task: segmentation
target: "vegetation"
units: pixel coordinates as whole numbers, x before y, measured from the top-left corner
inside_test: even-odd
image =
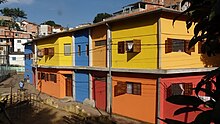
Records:
[[[0,0],[0,4],[7,2],[7,0]]]
[[[57,24],[53,21],[49,20],[50,21],[47,21],[43,23],[40,24],[44,24],[52,26],[57,26],[61,27],[61,25]]]
[[[103,19],[105,19],[111,17],[112,17],[112,15],[107,13],[101,13],[97,14],[93,21],[93,23],[95,23],[103,21]]]
[[[219,40],[220,36],[220,0],[183,0],[181,4],[183,6],[186,2],[190,3],[190,7],[174,19],[174,24],[176,19],[185,14],[188,16],[186,23],[186,27],[187,29],[191,28],[192,24],[195,24],[194,35],[189,44],[189,50],[193,46],[198,42],[202,42],[202,49],[201,47],[202,52],[207,54],[208,56],[212,56],[219,52],[220,44]],[[212,71],[202,78],[201,80],[194,89],[196,96],[192,96],[176,95],[169,97],[166,100],[171,103],[178,105],[183,105],[185,106],[179,109],[174,112],[174,116],[177,115],[189,112],[198,111],[202,111],[197,116],[193,122],[189,122],[192,124],[208,124],[212,123],[219,124],[220,122],[220,118],[217,116],[220,115],[220,68]],[[185,124],[187,123],[176,120],[165,118],[167,119],[159,119],[169,124]],[[200,91],[206,94],[207,96],[211,98],[207,101],[203,101],[199,96]],[[202,110],[198,107],[201,105],[204,105],[208,107],[208,110]]]
[[[18,21],[20,19],[26,19],[27,18],[27,14],[22,10],[19,8],[6,8],[8,7],[1,9],[0,11],[3,15],[4,16],[8,16],[13,18],[15,20],[13,21]]]

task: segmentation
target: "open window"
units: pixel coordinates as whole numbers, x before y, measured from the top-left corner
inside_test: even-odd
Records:
[[[174,83],[170,85],[167,89],[167,97],[169,97],[175,95],[192,95],[193,85],[192,83]]]
[[[141,41],[139,40],[133,39],[135,40],[127,41],[126,42],[126,51],[129,52],[137,52],[135,53],[141,52]]]
[[[48,54],[49,56],[53,56],[54,54],[54,47],[50,47],[52,48],[48,48]]]
[[[43,57],[44,55],[44,49],[41,49],[37,51],[37,56],[39,57]]]
[[[194,46],[190,49],[188,49],[188,46],[190,41],[188,40],[178,39],[174,39],[168,38],[165,42],[165,53],[178,52],[184,52],[190,55],[191,55],[191,52],[195,52],[195,48]]]
[[[141,94],[141,83],[133,82],[123,82],[119,81],[118,80],[117,85],[114,86],[114,96],[117,96],[125,94],[142,95]]]
[[[120,54],[124,54],[125,52],[125,51],[133,53],[137,53],[141,52],[141,40],[133,39],[135,40],[123,41],[118,42],[118,53]]]

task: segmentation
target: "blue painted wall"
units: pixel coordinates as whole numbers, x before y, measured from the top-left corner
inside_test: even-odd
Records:
[[[89,77],[88,73],[84,72],[75,72],[75,89],[76,97],[76,101],[81,102],[82,102],[87,98],[89,98]]]
[[[86,30],[82,30],[75,33],[74,32],[75,42],[75,66],[88,66],[89,64],[89,56],[88,56],[86,51],[87,47],[87,46],[89,43],[89,31],[87,28]],[[78,46],[82,47],[81,48],[81,55],[78,54]]]
[[[34,82],[33,78],[34,74],[32,69],[33,59],[31,59],[25,58],[25,69],[24,78],[26,78],[26,80],[29,76],[30,83],[33,84]],[[25,49],[24,53],[25,55],[29,54],[33,54],[33,48],[31,43],[27,43],[29,44],[25,44]]]

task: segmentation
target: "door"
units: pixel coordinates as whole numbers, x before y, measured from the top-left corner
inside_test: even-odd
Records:
[[[76,97],[76,101],[81,102],[82,102],[87,98],[89,98],[89,77],[88,73],[78,72],[76,72],[75,75],[75,81],[76,87],[75,85]]]
[[[72,98],[73,94],[73,92],[72,88],[73,90],[72,79],[72,75],[65,75],[66,79],[66,96],[71,96]]]
[[[95,78],[93,84],[94,82],[94,91],[93,89],[94,96],[93,96],[94,98],[96,107],[102,110],[106,110],[106,102],[107,104],[106,94],[107,90],[106,92],[107,87],[106,89],[107,85],[106,84],[106,78],[104,77],[100,78]]]

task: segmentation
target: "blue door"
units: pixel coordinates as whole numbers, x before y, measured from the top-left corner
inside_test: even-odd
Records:
[[[89,77],[88,73],[76,72],[75,75],[75,82],[76,86],[75,87],[76,97],[76,101],[81,102],[82,102],[87,98],[89,98]]]

